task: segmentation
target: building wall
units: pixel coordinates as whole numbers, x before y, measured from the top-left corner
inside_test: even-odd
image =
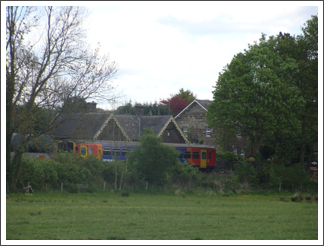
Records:
[[[201,106],[194,102],[188,109],[183,112],[180,116],[175,118],[175,119],[182,131],[184,127],[188,127],[188,131],[187,138],[191,143],[196,142],[203,140],[204,144],[208,145],[215,146],[217,150],[224,151],[228,151],[232,152],[236,148],[239,155],[242,149],[248,147],[248,142],[247,137],[236,137],[235,135],[226,148],[222,148],[218,145],[215,142],[217,135],[212,131],[214,130],[210,129],[210,137],[206,136],[206,127],[208,127],[207,123],[205,123],[206,119],[206,115],[207,111],[202,108]],[[250,149],[245,152],[245,157],[253,156],[253,151],[254,150]]]
[[[203,140],[205,145],[211,145],[217,147],[214,142],[216,139],[214,134],[213,133],[212,129],[210,129],[210,137],[206,136],[206,127],[208,127],[209,126],[205,123],[206,111],[201,106],[196,103],[193,103],[189,108],[182,113],[179,117],[175,118],[175,119],[182,131],[184,127],[188,127],[188,131],[187,136],[188,140],[193,143],[196,142]]]
[[[185,141],[183,137],[181,135],[173,122],[170,122],[167,127],[163,132],[161,136],[164,143],[185,143]]]

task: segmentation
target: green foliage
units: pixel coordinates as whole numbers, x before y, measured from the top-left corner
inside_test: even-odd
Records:
[[[239,130],[243,136],[247,136],[257,153],[261,150],[266,157],[274,156],[288,160],[293,163],[297,161],[303,163],[306,157],[307,146],[317,141],[318,109],[318,16],[313,16],[306,23],[302,29],[303,35],[292,36],[288,33],[282,34],[281,32],[276,36],[270,36],[267,40],[265,34],[256,42],[243,52],[237,54],[220,74],[213,93],[213,103],[208,105],[207,120],[208,125],[214,129],[219,136],[217,142],[222,146],[226,146],[231,140],[235,139],[235,133]]]
[[[233,161],[237,161],[238,160],[238,156],[236,155],[234,154],[236,153],[230,152],[224,152],[218,151],[217,154],[217,160]]]
[[[167,115],[169,114],[169,110],[168,107],[157,103],[158,102],[150,103],[147,102],[142,104],[143,108],[144,106],[144,115],[151,115],[149,114],[156,115]],[[118,115],[121,115],[126,114],[135,115],[136,113],[135,107],[136,103],[133,105],[131,101],[131,99],[129,102],[124,104],[124,105],[118,107],[116,111],[117,116]]]
[[[196,97],[193,92],[189,90],[185,90],[183,88],[179,89],[179,92],[174,95],[174,96],[186,101],[191,102],[195,99],[196,99]]]
[[[239,182],[242,182],[247,183],[252,186],[256,186],[257,184],[257,174],[254,167],[248,162],[246,161],[242,161],[244,162],[240,162],[234,165],[234,174],[237,175],[237,178]]]
[[[87,104],[85,99],[80,97],[71,97],[67,98],[62,107],[62,112],[76,113],[83,112],[87,111]]]
[[[109,162],[105,163],[105,165],[102,175],[107,184],[113,185],[115,181],[115,166],[116,164],[117,173],[117,182],[120,181],[122,173],[123,174],[125,174],[126,168],[126,161],[116,161],[116,163],[113,161],[111,162]],[[129,175],[130,177],[132,173],[129,173],[128,171],[127,180],[130,180]]]
[[[131,170],[138,174],[139,178],[145,181],[159,186],[165,184],[167,181],[167,174],[168,170],[178,162],[177,158],[179,154],[173,147],[162,144],[162,139],[151,132],[147,129],[147,133],[141,137],[140,142],[140,146],[132,151],[129,156],[130,170]]]
[[[169,173],[169,181],[173,184],[178,184],[188,186],[188,188],[193,187],[200,184],[203,179],[206,176],[201,172],[200,172],[198,168],[194,168],[186,161],[182,164],[179,160],[171,169]]]

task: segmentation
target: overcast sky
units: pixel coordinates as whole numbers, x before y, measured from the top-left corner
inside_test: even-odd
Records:
[[[135,102],[152,102],[167,98],[182,88],[192,90],[198,99],[212,99],[212,92],[218,77],[224,66],[230,62],[234,55],[248,48],[248,44],[258,40],[263,32],[269,36],[284,32],[297,35],[301,34],[301,28],[304,23],[323,9],[316,6],[319,2],[202,2],[144,2],[140,3],[122,2],[99,2],[89,6],[91,14],[87,22],[89,42],[95,44],[100,42],[102,51],[110,54],[111,58],[119,63],[119,73],[113,81],[118,87],[118,91],[124,94],[119,103],[131,100]],[[106,108],[108,106],[99,102],[98,107]]]
[[[109,105],[104,102],[97,101],[99,108],[110,109],[129,101],[142,103],[159,101],[165,99],[178,92],[180,88],[189,89],[200,99],[213,99],[212,92],[221,71],[237,53],[242,52],[261,37],[262,32],[268,36],[277,35],[280,31],[298,35],[302,33],[301,26],[314,15],[319,14],[320,32],[323,27],[323,2],[204,2],[200,1],[194,2],[76,2],[50,2],[46,5],[72,5],[81,4],[89,8],[90,16],[84,21],[87,29],[88,42],[94,46],[100,42],[102,54],[110,54],[111,59],[117,62],[119,66],[119,71],[113,82],[117,88],[116,92],[125,95],[114,105]],[[29,2],[29,4],[39,6],[46,2]],[[322,45],[322,31],[319,41]],[[14,2],[20,4],[25,4],[25,2]]]

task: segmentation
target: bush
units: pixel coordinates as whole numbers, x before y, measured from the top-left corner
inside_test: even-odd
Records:
[[[136,148],[130,153],[129,158],[130,170],[134,170],[134,173],[137,173],[139,178],[151,184],[159,186],[163,186],[167,181],[167,174],[169,170],[172,166],[176,165],[178,161],[178,157],[179,153],[173,147],[162,144],[162,138],[156,136],[153,132],[146,129],[146,134],[142,136],[140,140],[140,144],[139,148]]]
[[[236,155],[232,152],[222,152],[218,151],[217,154],[217,160],[232,161],[237,161],[238,159],[237,160],[237,155]]]
[[[253,186],[256,186],[257,184],[257,177],[256,172],[254,168],[251,164],[246,161],[242,161],[234,165],[234,174],[236,175],[239,182],[247,183]]]
[[[169,181],[174,184],[175,183],[182,185],[188,186],[188,188],[193,187],[196,185],[200,184],[202,180],[205,175],[198,170],[200,169],[192,167],[186,160],[183,164],[179,161],[170,169],[169,176]]]

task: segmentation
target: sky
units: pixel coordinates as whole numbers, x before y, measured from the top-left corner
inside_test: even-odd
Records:
[[[105,109],[114,108],[129,101],[142,103],[159,101],[177,93],[181,87],[192,91],[198,99],[213,99],[212,93],[219,74],[237,53],[242,52],[261,37],[262,32],[268,36],[277,35],[280,31],[298,35],[302,33],[301,28],[304,23],[314,15],[323,10],[317,6],[319,2],[198,2],[97,2],[88,7],[91,13],[86,23],[88,30],[88,42],[94,45],[100,42],[102,52],[110,55],[111,59],[117,62],[119,67],[119,72],[113,81],[118,93],[123,95],[115,105],[109,105],[99,101],[97,106]]]
[[[97,107],[108,110],[113,109],[130,101],[141,103],[153,103],[170,97],[171,94],[176,94],[181,88],[192,91],[197,99],[213,99],[213,92],[219,74],[238,52],[242,52],[261,37],[262,32],[268,36],[277,35],[280,31],[296,35],[302,34],[301,28],[305,22],[318,13],[320,20],[319,30],[322,30],[323,2],[221,2],[217,1],[177,2],[103,2],[99,1],[83,2],[50,2],[46,5],[73,5],[80,4],[88,8],[90,14],[84,21],[84,26],[87,31],[87,40],[93,49],[100,43],[101,49],[101,54],[109,54],[112,61],[116,61],[118,65],[118,73],[111,81],[116,88],[115,94],[121,96],[116,102],[108,104],[104,101],[97,101]],[[30,2],[31,5],[41,6],[45,2]],[[18,5],[25,4],[25,2],[14,2]]]

